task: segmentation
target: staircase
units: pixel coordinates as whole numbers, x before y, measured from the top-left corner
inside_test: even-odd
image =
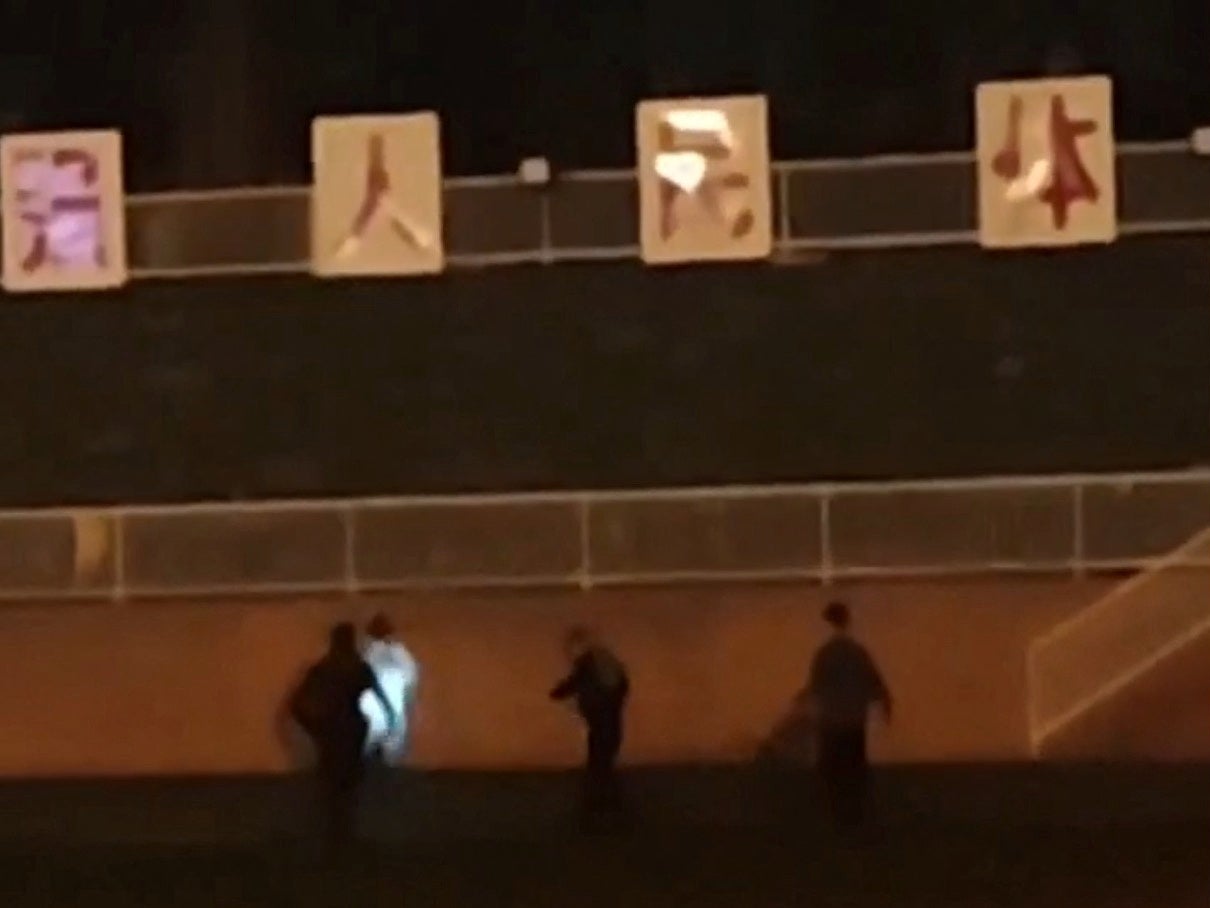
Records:
[[[1027,657],[1030,744],[1035,756],[1070,756],[1105,758],[1152,755],[1145,747],[1166,733],[1157,720],[1182,705],[1205,702],[1205,747],[1210,749],[1210,531],[1208,527],[1169,554],[1157,559],[1101,599],[1031,642]],[[1203,661],[1193,651],[1203,646],[1208,650]]]

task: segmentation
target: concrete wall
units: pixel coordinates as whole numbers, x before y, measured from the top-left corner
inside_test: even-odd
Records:
[[[1205,762],[1210,756],[1210,634],[1203,634],[1160,662],[1120,692],[1093,708],[1045,743],[1043,754],[1049,760],[1098,760],[1108,756],[1122,761]]]
[[[362,619],[381,606],[398,619],[425,672],[413,761],[424,767],[544,767],[571,763],[579,747],[578,726],[564,710],[545,701],[545,691],[561,669],[560,634],[574,620],[589,620],[611,641],[630,666],[635,687],[625,756],[632,762],[751,760],[802,684],[811,649],[822,638],[818,612],[827,595],[816,587],[716,587],[393,598],[344,601],[176,602],[126,606],[41,605],[0,611],[0,662],[5,668],[0,694],[0,775],[117,775],[276,771],[292,764],[275,722],[282,696],[307,659],[320,651],[328,623],[341,618]],[[882,661],[901,704],[894,727],[876,732],[872,746],[879,760],[1007,760],[1026,756],[1024,656],[1027,640],[1105,591],[1102,581],[973,581],[868,584],[839,590],[855,604],[858,630]]]
[[[605,489],[705,483],[1179,468],[1210,461],[1210,383],[1205,381],[1205,351],[1210,348],[1210,263],[1203,236],[1150,238],[1053,254],[990,256],[973,247],[838,254],[813,267],[647,268],[636,262],[462,271],[418,281],[319,281],[304,277],[135,283],[119,293],[10,302],[0,309],[0,334],[24,339],[0,360],[1,502],[8,505],[219,500],[531,489]],[[189,212],[189,241],[215,238],[227,253],[207,261],[244,261],[250,234],[265,242],[288,226],[301,245],[284,260],[307,254],[305,199],[245,214],[237,229],[212,213],[249,212],[248,205],[203,205]],[[1190,217],[1187,204],[1166,210],[1162,198],[1194,183],[1145,170],[1145,156],[1122,160],[1126,210],[1139,203],[1135,218]],[[926,215],[933,230],[963,229],[971,224],[937,222],[938,205],[969,192],[971,174],[932,166],[902,210]],[[455,193],[446,214],[451,241],[462,224],[537,223],[536,209],[468,209]],[[881,191],[812,173],[805,177],[801,209],[815,217],[829,202]],[[554,204],[556,225],[595,223],[593,202],[581,193]],[[861,232],[852,216],[815,222],[825,236]],[[175,230],[182,222],[163,214],[130,237]],[[536,205],[537,195],[522,192],[518,205]],[[910,229],[894,217],[882,229]]]

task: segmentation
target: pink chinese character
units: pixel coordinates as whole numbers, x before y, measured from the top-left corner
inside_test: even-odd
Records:
[[[1050,102],[1048,137],[1050,158],[1048,172],[1051,178],[1048,184],[1036,191],[1035,198],[1051,207],[1053,223],[1057,229],[1063,229],[1068,225],[1070,205],[1082,199],[1094,203],[1100,199],[1100,190],[1080,155],[1077,139],[1096,133],[1097,125],[1093,120],[1073,120],[1068,117],[1064,98],[1060,95],[1053,95]],[[1025,105],[1018,95],[1010,99],[1005,144],[992,160],[991,169],[996,175],[1008,182],[1019,181],[1023,175],[1021,128]]]
[[[346,257],[359,247],[370,224],[381,214],[386,217],[393,232],[412,248],[424,248],[431,244],[425,231],[413,222],[394,201],[385,152],[385,138],[379,133],[373,133],[367,139],[367,172],[363,200],[347,235],[336,253],[338,257]]]
[[[105,267],[106,263],[102,223],[102,202],[99,183],[100,167],[95,154],[79,149],[60,149],[52,152],[29,150],[18,151],[14,160],[15,196],[19,219],[30,228],[30,246],[20,264],[23,271],[31,273],[47,265],[54,267]]]

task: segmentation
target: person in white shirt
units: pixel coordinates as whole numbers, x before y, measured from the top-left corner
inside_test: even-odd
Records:
[[[403,758],[407,748],[411,713],[419,681],[419,670],[417,662],[403,643],[395,639],[395,630],[389,619],[379,612],[369,621],[366,630],[368,639],[362,653],[364,661],[370,666],[395,713],[396,720],[392,726],[391,718],[377,698],[369,694],[363,695],[360,706],[367,722],[366,752],[377,753],[386,764],[395,764]]]

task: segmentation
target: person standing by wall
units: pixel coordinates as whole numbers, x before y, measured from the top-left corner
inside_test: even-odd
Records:
[[[386,765],[396,765],[406,753],[411,714],[419,681],[419,670],[417,662],[406,646],[397,638],[395,627],[384,613],[376,613],[366,626],[367,641],[363,649],[363,658],[373,671],[380,686],[390,702],[395,720],[392,725],[391,713],[386,710],[373,691],[365,691],[361,697],[361,709],[368,726],[366,745],[368,750],[377,754]]]
[[[550,698],[557,701],[574,699],[576,709],[587,727],[587,742],[582,807],[589,822],[599,819],[604,814],[621,808],[621,791],[615,768],[623,740],[624,711],[630,688],[628,675],[621,661],[585,628],[575,627],[565,637],[566,654],[571,664],[570,673],[550,691]]]
[[[891,720],[893,706],[889,688],[869,651],[850,634],[851,614],[846,603],[835,601],[826,606],[823,616],[832,629],[831,638],[816,652],[811,665],[806,693],[807,707],[815,722],[817,746],[817,764],[832,817],[840,826],[858,826],[865,818],[868,786],[867,728],[872,706],[880,706],[887,723]]]
[[[308,670],[290,698],[290,713],[312,740],[316,751],[320,797],[329,845],[340,849],[350,844],[354,836],[358,797],[365,770],[364,750],[368,724],[361,710],[361,696],[369,690],[378,699],[392,726],[396,720],[393,707],[374,674],[358,652],[356,630],[351,623],[341,622],[330,630],[328,652]]]

